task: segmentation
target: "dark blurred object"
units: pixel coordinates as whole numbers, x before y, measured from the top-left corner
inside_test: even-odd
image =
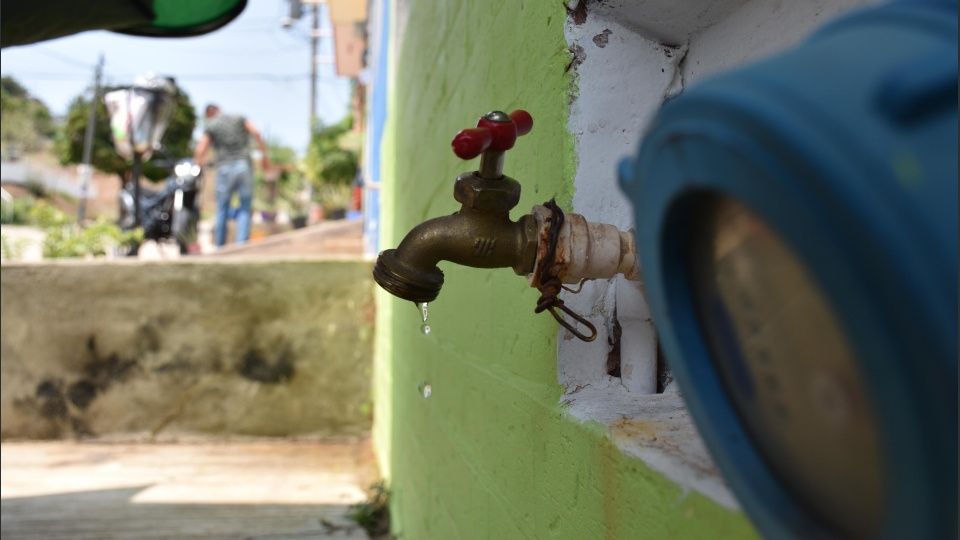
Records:
[[[200,196],[203,185],[203,169],[192,160],[184,159],[177,162],[163,187],[158,191],[137,188],[132,181],[127,183],[119,193],[119,224],[122,230],[130,231],[142,226],[145,239],[159,242],[165,240],[175,240],[179,247],[181,255],[200,253],[198,234],[202,200]],[[126,255],[136,256],[139,245],[131,245]],[[139,211],[139,220],[134,218]],[[135,200],[139,195],[140,201]]]
[[[350,210],[358,211],[362,209],[363,189],[364,186],[362,170],[358,168],[357,173],[352,184],[352,198]]]
[[[2,7],[3,12],[0,21],[0,46],[24,45],[86,31],[104,29],[133,35],[163,37],[186,37],[208,33],[220,28],[238,16],[246,6],[246,0],[225,0],[194,2],[185,2],[173,0],[91,0],[80,2],[73,0],[4,0]]]
[[[288,8],[288,14],[281,19],[281,24],[283,28],[290,28],[293,24],[293,23],[301,18],[303,14],[303,6],[301,0],[287,0]]]

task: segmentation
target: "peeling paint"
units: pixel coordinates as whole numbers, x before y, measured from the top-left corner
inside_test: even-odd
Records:
[[[592,40],[597,47],[602,48],[606,47],[609,41],[609,37],[612,33],[612,31],[608,29],[604,29],[602,32],[594,36],[593,36]]]
[[[575,25],[583,25],[587,20],[587,9],[585,0],[575,0],[565,4],[565,8],[570,19]]]
[[[586,59],[586,53],[582,46],[578,44],[570,44],[569,50],[571,57],[570,61],[565,69],[565,72],[576,71],[577,67],[583,63]]]
[[[622,329],[617,318],[616,308],[614,308],[613,314],[611,319],[612,325],[611,331],[608,335],[608,342],[610,349],[607,355],[606,368],[606,373],[610,376],[617,378],[621,378],[622,374],[621,355],[621,343]]]
[[[664,46],[663,51],[666,58],[670,59],[671,71],[672,75],[671,80],[662,97],[660,102],[664,102],[681,94],[685,86],[684,68],[689,50],[689,41],[679,46]]]

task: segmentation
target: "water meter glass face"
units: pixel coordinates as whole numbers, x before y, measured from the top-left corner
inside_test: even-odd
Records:
[[[687,255],[696,306],[712,359],[748,433],[771,469],[799,502],[829,528],[851,537],[873,536],[883,516],[886,490],[877,426],[854,354],[833,311],[806,268],[783,240],[747,207],[729,198],[707,195],[697,207],[694,240]]]

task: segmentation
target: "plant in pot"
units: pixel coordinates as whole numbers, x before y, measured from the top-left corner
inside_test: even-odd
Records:
[[[272,233],[279,232],[283,229],[277,218],[283,213],[291,217],[291,221],[298,215],[298,208],[303,205],[299,198],[299,190],[303,183],[302,175],[299,169],[299,160],[295,150],[276,140],[267,140],[267,147],[272,168],[267,171],[259,170],[255,176],[256,184],[255,192],[257,199],[254,207],[259,208],[262,221]]]
[[[328,220],[337,220],[345,218],[347,209],[351,202],[352,196],[350,185],[332,184],[321,185],[315,192],[314,199],[322,206],[324,218]]]
[[[319,125],[314,129],[304,163],[304,172],[313,190],[313,200],[321,205],[323,216],[327,219],[343,219],[351,201],[350,185],[358,171],[358,152],[352,148],[357,142],[351,133],[352,118],[348,117],[341,122],[330,126]]]

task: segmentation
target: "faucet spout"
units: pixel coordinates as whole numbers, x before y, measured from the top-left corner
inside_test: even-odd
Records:
[[[428,220],[413,228],[395,249],[384,250],[378,258],[373,274],[376,282],[389,292],[401,298],[415,302],[429,302],[436,298],[443,284],[443,272],[436,266],[441,260],[477,268],[513,268],[517,274],[525,275],[531,272],[535,261],[537,245],[537,223],[532,215],[522,216],[517,222],[509,219],[509,210],[493,211],[473,208],[465,204],[457,213]]]

